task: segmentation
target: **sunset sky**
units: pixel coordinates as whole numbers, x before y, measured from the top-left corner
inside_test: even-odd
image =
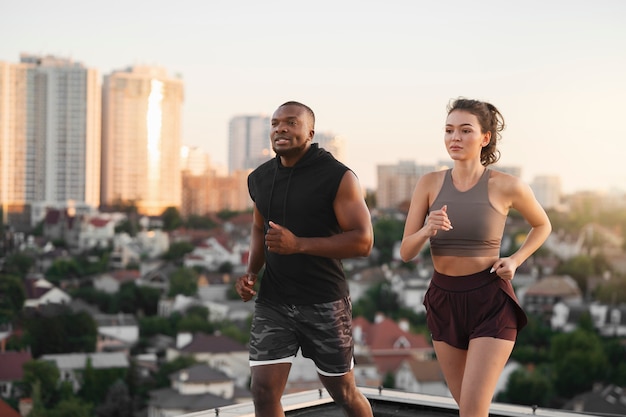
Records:
[[[295,99],[311,106],[317,115],[317,130],[343,135],[347,142],[347,161],[367,187],[376,187],[376,166],[406,160],[429,165],[448,158],[442,141],[446,104],[458,96],[488,100],[501,110],[507,124],[501,144],[501,165],[521,165],[523,179],[529,182],[537,175],[560,175],[566,193],[581,190],[626,190],[626,0],[607,0],[447,1],[391,0],[369,1],[316,0],[307,2],[234,0],[120,1],[37,0],[33,1],[4,1],[0,6],[0,61],[18,62],[20,52],[67,57],[99,70],[102,75],[134,65],[164,66],[171,75],[179,74],[185,82],[183,143],[207,150],[213,163],[226,165],[228,145],[228,123],[231,117],[244,114],[270,114],[282,102]]]

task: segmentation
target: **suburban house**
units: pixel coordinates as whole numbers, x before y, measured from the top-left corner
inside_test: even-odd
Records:
[[[252,397],[248,391],[237,388],[233,380],[222,372],[213,368],[206,364],[198,364],[173,373],[170,377],[171,385],[169,387],[151,391],[148,409],[148,416],[176,416],[197,411],[250,401]]]
[[[5,398],[10,398],[14,393],[17,383],[21,381],[23,377],[23,365],[32,359],[31,352],[23,351],[18,352],[14,351],[7,351],[5,352],[0,352],[0,397]],[[1,412],[0,415],[4,415]]]
[[[134,270],[120,269],[118,270],[114,270],[100,274],[93,279],[93,287],[97,290],[110,294],[114,294],[118,292],[122,284],[130,282],[136,282],[141,277],[140,270]]]
[[[549,275],[538,280],[533,284],[526,288],[520,300],[525,311],[529,314],[535,314],[541,316],[548,322],[551,318],[554,305],[562,301],[575,302],[582,302],[583,298],[582,293],[575,280],[567,275]]]
[[[43,305],[50,304],[66,304],[71,301],[71,297],[66,293],[44,278],[43,274],[36,273],[34,274],[29,274],[24,281],[26,299],[24,303],[24,308],[32,308],[36,309]]]
[[[223,372],[230,377],[236,379],[236,385],[242,387],[247,386],[249,375],[249,352],[247,347],[239,343],[227,336],[219,334],[210,335],[202,333],[182,333],[177,336],[176,346],[168,349],[166,355],[167,361],[171,361],[180,356],[189,356],[194,358],[198,362],[205,363],[215,369]]]
[[[130,365],[127,357],[124,353],[116,352],[109,353],[105,352],[98,353],[81,353],[59,354],[48,354],[40,356],[40,360],[50,361],[56,364],[60,374],[60,381],[67,381],[71,382],[74,392],[76,392],[80,389],[82,382],[82,375],[87,366],[88,360],[90,360],[92,369],[127,369]]]
[[[96,351],[99,352],[123,352],[128,355],[131,349],[139,340],[139,326],[137,320],[134,315],[120,313],[116,314],[98,314],[94,316],[97,326],[98,333]]]
[[[376,366],[379,374],[384,381],[386,375],[396,373],[404,361],[412,359],[423,361],[431,360],[434,350],[424,335],[411,333],[409,329],[408,320],[403,320],[398,323],[378,313],[373,324],[362,317],[353,318],[353,331],[355,346],[355,355],[369,355]]]

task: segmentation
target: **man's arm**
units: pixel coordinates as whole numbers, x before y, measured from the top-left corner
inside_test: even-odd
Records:
[[[257,293],[253,288],[256,282],[258,273],[265,263],[264,242],[264,219],[255,204],[253,208],[253,222],[252,224],[247,273],[238,278],[235,285],[235,289],[243,301],[248,301]]]

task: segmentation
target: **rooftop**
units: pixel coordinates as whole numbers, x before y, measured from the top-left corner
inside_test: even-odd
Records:
[[[418,415],[422,417],[445,417],[458,416],[458,409],[453,399],[448,397],[436,396],[383,389],[359,388],[372,404],[375,417],[412,417]],[[282,401],[286,417],[344,417],[343,413],[324,390],[312,390],[283,396]],[[493,403],[490,412],[490,417],[518,417],[529,416],[566,417],[596,416],[588,413],[579,413],[563,410],[546,409],[498,403]],[[254,411],[252,403],[244,403],[187,414],[178,417],[254,417]]]

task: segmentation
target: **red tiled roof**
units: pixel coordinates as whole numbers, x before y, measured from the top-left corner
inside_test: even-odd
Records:
[[[99,218],[92,218],[89,223],[95,227],[101,228],[102,227],[106,226],[110,221],[110,220]]]
[[[120,282],[124,282],[136,280],[140,278],[141,274],[139,270],[116,270],[112,272],[111,273],[111,274],[116,281]]]
[[[0,353],[0,381],[17,381],[22,379],[23,375],[23,364],[31,360],[32,358],[30,352],[19,352],[9,351],[7,352]],[[0,415],[4,417],[4,415],[0,410]]]
[[[364,328],[365,339],[367,344],[373,353],[377,350],[388,350],[392,349],[397,350],[403,348],[399,348],[395,345],[402,337],[410,345],[405,349],[429,349],[431,346],[423,335],[419,334],[415,334],[402,330],[396,322],[388,318],[384,318],[382,321],[370,325],[366,333]]]
[[[0,416],[5,417],[21,417],[20,413],[15,410],[4,401],[0,398]]]

